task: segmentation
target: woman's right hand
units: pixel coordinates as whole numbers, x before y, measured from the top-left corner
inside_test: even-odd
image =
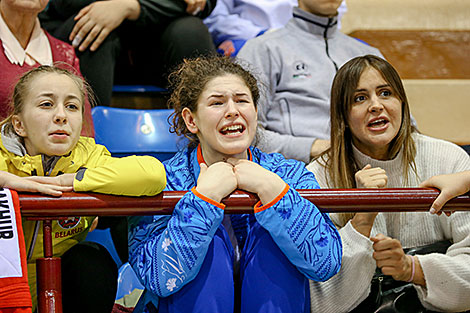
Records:
[[[74,19],[76,23],[69,36],[69,40],[72,41],[72,45],[80,51],[84,51],[90,46],[90,51],[95,51],[112,31],[121,25],[123,21],[127,19],[132,20],[136,20],[140,14],[140,3],[136,0],[114,0],[112,1],[96,1],[81,9]]]
[[[356,188],[384,188],[387,184],[388,178],[386,174],[386,171],[379,167],[373,168],[368,163],[364,168],[355,173]]]
[[[373,169],[369,163],[364,168],[355,173],[356,187],[359,188],[383,188],[386,186],[388,178],[385,171],[381,168],[377,167]],[[352,225],[358,232],[367,237],[369,237],[376,217],[379,212],[369,212],[367,213],[356,213],[351,222]]]
[[[197,182],[196,190],[201,194],[217,202],[219,202],[225,197],[232,193],[237,187],[237,179],[233,169],[233,165],[225,162],[218,162],[207,167],[207,165],[203,163],[200,164],[200,173]]]
[[[32,192],[36,192],[49,195],[56,196],[61,196],[63,192],[71,192],[73,188],[69,186],[63,186],[57,185],[43,181],[44,182],[38,182],[30,179],[30,177],[20,177],[16,175],[12,174],[8,172],[0,171],[0,185],[3,187],[13,189],[17,191]]]

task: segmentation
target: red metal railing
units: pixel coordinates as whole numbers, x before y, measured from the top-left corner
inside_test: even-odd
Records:
[[[186,192],[180,191],[165,192],[153,197],[127,197],[88,193],[66,193],[57,198],[33,194],[19,194],[22,216],[34,220],[43,220],[44,236],[44,258],[37,260],[38,288],[38,313],[62,313],[60,265],[60,258],[54,258],[53,253],[51,227],[51,220],[63,217],[74,216],[160,215],[171,214],[173,208]],[[411,189],[331,189],[299,190],[300,195],[312,202],[323,212],[375,212],[428,211],[431,204],[438,195],[438,191],[433,189],[409,188]],[[241,191],[237,191],[222,201],[226,205],[225,214],[252,213],[252,208],[258,200],[255,195]],[[446,210],[470,210],[470,194],[455,198],[447,203]]]

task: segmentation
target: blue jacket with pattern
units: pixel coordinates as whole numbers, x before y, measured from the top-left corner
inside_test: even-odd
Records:
[[[146,301],[150,300],[157,306],[159,297],[168,296],[176,292],[196,277],[203,262],[208,248],[217,229],[222,223],[224,212],[224,205],[211,200],[198,193],[195,188],[200,169],[199,163],[204,162],[200,148],[183,150],[164,163],[167,176],[167,185],[165,190],[189,190],[177,204],[171,216],[160,215],[129,218],[129,250],[130,255],[129,262],[147,290],[145,296]],[[251,160],[280,176],[286,183],[286,189],[275,199],[266,205],[256,204],[254,216],[257,222],[269,232],[276,243],[291,262],[308,278],[317,281],[325,281],[339,271],[342,255],[342,246],[339,234],[327,214],[321,212],[310,202],[301,197],[295,189],[315,189],[319,187],[313,174],[307,170],[302,162],[286,159],[280,154],[266,154],[256,148],[250,147],[248,156]],[[236,237],[243,243],[246,236],[250,229],[251,214],[231,215],[232,223]]]

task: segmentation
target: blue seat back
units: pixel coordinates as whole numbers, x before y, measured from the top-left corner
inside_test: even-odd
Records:
[[[142,94],[148,93],[146,94],[153,93],[166,93],[169,91],[166,89],[161,87],[149,85],[114,85],[112,89],[113,93],[144,93]]]
[[[169,131],[170,124],[168,119],[173,110],[162,109],[154,110],[147,110],[129,109],[98,106],[92,109],[93,120],[95,128],[95,139],[97,143],[105,145],[114,156],[123,156],[135,154],[140,155],[152,155],[163,161],[171,157],[182,147],[186,144],[186,140],[179,137],[175,134]]]
[[[118,281],[118,285],[117,289],[116,300],[123,298],[125,296],[130,294],[137,289],[140,290],[144,290],[145,288],[140,282],[136,275],[134,271],[128,262],[126,262],[119,268]]]

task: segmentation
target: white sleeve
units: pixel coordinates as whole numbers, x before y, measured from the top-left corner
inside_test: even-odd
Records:
[[[224,41],[227,40],[241,39],[246,40],[256,37],[264,28],[253,23],[253,21],[242,18],[240,15],[233,13],[235,4],[233,0],[218,0],[216,6],[213,11],[204,21],[204,23],[208,28],[216,45],[218,45]]]
[[[441,216],[442,224],[447,236],[449,232],[453,242],[445,255],[435,253],[418,256],[424,275],[426,282],[426,287],[416,286],[419,296],[424,306],[430,310],[459,312],[468,310],[470,306],[470,213],[466,212],[456,212],[449,218]]]
[[[373,250],[372,245],[372,241],[355,230],[349,221],[344,227],[339,230],[343,245],[343,255],[341,268],[338,274],[337,274],[325,282],[320,282],[310,281],[311,312],[334,313],[349,312],[363,301],[368,295],[370,291],[371,281],[376,269],[376,263],[372,256]]]

